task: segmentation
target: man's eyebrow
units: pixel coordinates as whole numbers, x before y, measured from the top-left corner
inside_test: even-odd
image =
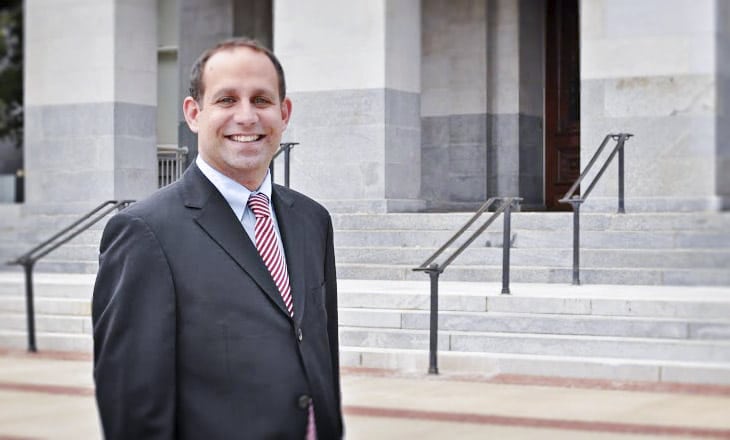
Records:
[[[239,91],[234,87],[226,87],[216,90],[212,90],[210,94],[211,98],[218,98],[218,97],[231,95],[232,96],[239,96]],[[277,91],[273,89],[265,88],[257,88],[251,91],[251,96],[262,96],[273,97],[277,96]]]
[[[257,88],[252,91],[252,95],[255,96],[259,95],[272,96],[276,95],[277,93],[275,90],[267,88]]]
[[[236,89],[234,88],[223,88],[221,89],[212,91],[211,96],[216,97],[218,97],[224,95],[237,95]]]

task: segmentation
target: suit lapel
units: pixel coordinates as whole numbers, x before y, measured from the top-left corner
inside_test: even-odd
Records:
[[[305,266],[306,262],[304,248],[305,244],[303,227],[306,223],[295,209],[293,209],[294,199],[290,196],[273,184],[272,191],[272,202],[274,206],[276,217],[284,247],[292,295],[294,303],[294,318],[296,325],[300,327],[306,304],[306,286],[304,274],[306,270]]]
[[[193,163],[183,176],[184,198],[185,206],[200,211],[193,217],[201,228],[246,272],[285,315],[289,316],[280,294],[269,272],[258,253],[257,249],[248,237],[239,220],[235,216],[229,205],[215,187]]]

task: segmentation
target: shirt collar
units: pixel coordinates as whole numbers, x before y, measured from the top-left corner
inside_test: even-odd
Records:
[[[196,158],[196,164],[201,171],[213,184],[223,196],[234,212],[238,219],[241,219],[247,207],[247,201],[252,193],[262,193],[266,195],[271,203],[271,198],[272,186],[270,173],[267,169],[267,174],[259,187],[256,191],[252,191],[222,173],[211,166],[198,155]]]

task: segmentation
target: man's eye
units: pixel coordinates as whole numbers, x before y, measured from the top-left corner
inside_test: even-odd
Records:
[[[253,98],[253,102],[256,104],[266,104],[270,103],[270,100],[264,97],[259,97],[261,96]]]
[[[235,102],[235,99],[231,97],[223,97],[218,100],[219,103],[228,104],[230,104]]]

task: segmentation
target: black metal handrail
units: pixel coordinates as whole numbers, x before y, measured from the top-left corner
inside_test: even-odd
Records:
[[[36,262],[92,226],[111,212],[116,209],[120,210],[134,202],[134,200],[110,200],[101,204],[59,232],[15,259],[5,263],[9,265],[20,265],[24,267],[25,273],[26,297],[27,326],[28,330],[28,351],[36,352],[35,327],[33,295],[33,269]]]
[[[580,206],[587,198],[610,164],[616,155],[618,155],[618,208],[617,212],[621,214],[625,213],[624,200],[624,142],[634,135],[626,133],[620,133],[616,134],[607,134],[599,147],[580,176],[560,201],[558,202],[571,204],[573,211],[573,258],[572,285],[580,285],[579,269],[580,257]],[[604,162],[602,166],[591,182],[587,189],[580,195],[574,195],[580,185],[596,162],[608,143],[612,139],[616,141],[616,145]]]
[[[269,166],[272,183],[274,179],[274,161],[283,151],[284,155],[284,171],[285,179],[284,186],[288,188],[290,185],[290,155],[291,149],[296,145],[300,144],[297,142],[288,142],[284,143],[280,143],[280,147],[274,155],[271,162]]]
[[[522,198],[515,197],[498,198],[494,197],[488,199],[462,227],[450,238],[429,258],[413,270],[426,272],[430,278],[430,322],[429,331],[430,335],[429,350],[429,374],[438,374],[437,359],[438,311],[438,283],[440,274],[477,238],[502,214],[504,214],[503,239],[502,278],[502,294],[510,294],[509,285],[509,275],[511,235],[511,212],[514,206],[518,206]],[[484,212],[498,201],[502,202],[485,222],[478,228],[447,258],[440,264],[433,262],[475,223]]]

